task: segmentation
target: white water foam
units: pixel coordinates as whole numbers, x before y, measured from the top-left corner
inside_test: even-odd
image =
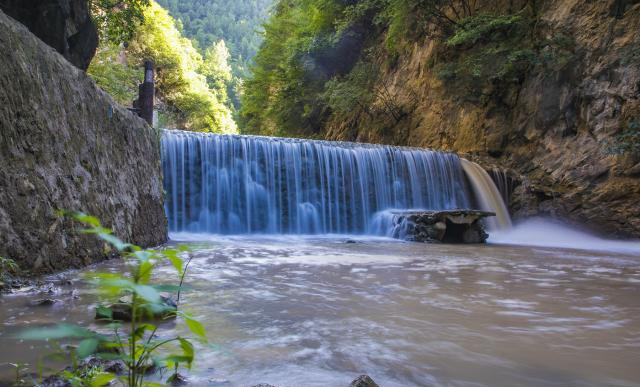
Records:
[[[636,255],[640,255],[640,240],[615,240],[605,239],[577,229],[558,221],[541,218],[532,218],[514,226],[512,229],[508,230],[490,232],[489,243],[498,244],[563,248],[600,251],[609,251]]]

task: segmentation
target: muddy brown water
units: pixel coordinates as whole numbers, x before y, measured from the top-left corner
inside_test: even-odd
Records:
[[[194,247],[194,257],[187,280],[189,288],[183,295],[184,308],[202,320],[215,347],[199,345],[198,358],[189,377],[192,386],[245,387],[265,382],[281,387],[342,387],[361,373],[369,374],[382,387],[470,386],[504,387],[525,386],[640,386],[640,256],[633,254],[550,248],[497,245],[469,246],[412,244],[385,239],[352,239],[341,237],[217,237],[174,234],[174,238],[188,240]],[[6,363],[26,362],[35,371],[37,360],[52,347],[47,343],[22,341],[13,337],[18,330],[62,321],[91,326],[96,298],[78,271],[47,278],[56,284],[47,296],[26,290],[0,297],[0,384],[10,385],[14,371]],[[84,270],[121,270],[121,261],[110,261]],[[54,305],[33,307],[30,303],[45,296],[62,300]],[[159,281],[168,281],[173,275],[169,265],[156,272]],[[189,334],[180,323],[164,326],[168,333]]]

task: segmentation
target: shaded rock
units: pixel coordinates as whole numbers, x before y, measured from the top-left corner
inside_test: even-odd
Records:
[[[91,357],[82,361],[78,364],[77,368],[68,367],[63,371],[73,372],[77,375],[82,375],[88,371],[98,368],[104,371],[118,375],[124,373],[125,369],[125,365],[120,360],[108,360]],[[49,376],[44,379],[41,384],[38,384],[39,387],[73,387],[70,381],[64,376],[62,372],[57,373]]]
[[[488,237],[482,222],[483,217],[495,216],[495,213],[475,210],[451,210],[447,211],[399,211],[393,212],[393,234],[395,238],[418,242],[435,243],[484,243]]]
[[[60,302],[60,300],[49,298],[46,298],[42,299],[32,300],[30,303],[31,306],[50,306]]]
[[[349,387],[380,387],[367,375],[362,375],[350,383]]]
[[[166,220],[163,207],[159,133],[134,114],[117,104],[88,77],[28,31],[26,27],[0,12],[0,105],[0,220],[0,256],[13,259],[26,274],[38,274],[87,265],[114,256],[114,252],[95,236],[80,234],[76,223],[58,218],[56,209],[81,210],[97,217],[120,238],[144,247],[161,245],[167,239]]]
[[[98,43],[98,36],[96,27],[91,18],[86,0],[0,0],[0,10],[25,25],[32,33],[61,54],[75,66],[83,70],[87,69],[95,53]]]
[[[120,297],[118,302],[105,306],[98,306],[96,310],[95,320],[106,320],[131,321],[132,316],[131,303],[132,300],[130,296]],[[172,318],[176,316],[177,309],[177,305],[174,299],[169,294],[161,294],[162,303],[148,308],[138,309],[138,313],[144,313],[142,319],[158,320]]]
[[[188,381],[185,376],[182,375],[178,373],[174,373],[176,374],[171,375],[168,379],[169,384],[174,387],[181,386],[188,384]]]

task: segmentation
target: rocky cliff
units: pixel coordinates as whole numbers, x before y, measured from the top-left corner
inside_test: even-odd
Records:
[[[539,42],[563,41],[562,54],[551,44],[536,48],[541,54],[563,56],[554,66],[535,66],[514,83],[503,86],[499,96],[470,99],[468,91],[458,84],[445,82],[435,63],[442,60],[442,49],[434,39],[424,39],[414,43],[398,58],[380,57],[382,72],[377,83],[386,93],[373,104],[385,104],[391,98],[401,114],[391,117],[366,111],[355,111],[350,118],[329,122],[325,134],[327,138],[389,143],[437,148],[456,151],[478,162],[488,169],[496,167],[506,170],[516,186],[511,209],[516,218],[538,214],[562,218],[614,236],[640,237],[640,157],[637,151],[609,152],[612,139],[640,122],[640,3],[636,1],[557,0],[543,2],[535,28]]]
[[[45,272],[88,264],[108,255],[104,245],[92,237],[79,235],[72,224],[55,215],[57,209],[80,210],[97,216],[121,238],[143,246],[157,245],[166,241],[166,221],[163,209],[159,134],[142,120],[117,104],[94,84],[92,80],[22,26],[0,11],[0,48],[3,54],[0,60],[0,196],[0,256],[14,259],[25,269],[34,273]]]
[[[30,31],[47,44],[55,49],[77,67],[83,70],[87,69],[95,53],[98,43],[98,35],[96,27],[91,18],[86,0],[0,0],[0,10],[25,25]]]

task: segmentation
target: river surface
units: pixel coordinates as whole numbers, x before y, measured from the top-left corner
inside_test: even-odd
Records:
[[[182,297],[186,309],[204,322],[213,346],[199,346],[198,359],[190,375],[191,386],[244,387],[267,382],[280,387],[343,387],[360,374],[367,373],[382,387],[471,386],[475,387],[556,386],[640,386],[640,256],[633,252],[613,252],[490,244],[478,246],[413,244],[386,239],[334,237],[220,237],[174,233],[171,238],[192,244],[194,253],[187,280],[189,288]],[[49,296],[63,301],[50,306],[30,307],[30,302],[44,295],[26,291],[0,297],[0,379],[8,383],[13,372],[5,362],[27,362],[32,371],[48,345],[11,338],[18,329],[62,321],[91,325],[96,299],[76,271],[53,277]],[[116,259],[85,270],[121,270],[122,263]],[[174,275],[167,265],[156,274],[163,282]],[[188,335],[181,324],[166,323],[165,329]]]

